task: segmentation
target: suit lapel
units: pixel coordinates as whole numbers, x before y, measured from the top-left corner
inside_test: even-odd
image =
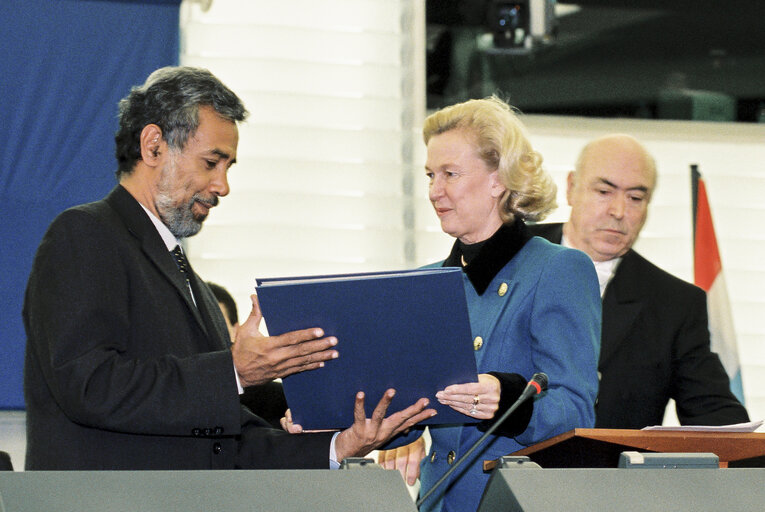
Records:
[[[617,351],[626,338],[627,334],[637,318],[643,306],[640,293],[638,259],[634,251],[630,250],[625,254],[605,292],[602,303],[602,328],[599,366],[602,367]],[[532,233],[559,244],[562,239],[562,223],[547,223],[530,226]]]
[[[603,315],[600,362],[601,368],[625,341],[628,332],[638,316],[643,306],[638,291],[640,287],[638,281],[639,277],[635,264],[634,252],[630,250],[625,255],[619,265],[613,278],[606,289],[602,304],[603,308]]]
[[[155,237],[147,236],[142,241],[142,248],[148,259],[150,259],[165,277],[173,286],[179,294],[186,305],[192,313],[195,319],[208,337],[209,335],[208,329],[204,320],[199,307],[193,301],[188,288],[185,278],[178,268],[170,253],[159,235]],[[189,263],[191,272],[189,278],[193,283],[196,276]],[[196,298],[199,297],[198,286],[191,286]]]
[[[217,300],[204,282],[192,269],[191,281],[197,306],[207,333],[212,345],[211,350],[219,350],[227,348],[231,345],[225,341],[229,339],[228,331],[222,316]]]
[[[107,196],[106,200],[120,217],[131,234],[139,240],[143,251],[147,258],[176,290],[206,335],[210,338],[210,332],[203,318],[199,308],[195,305],[189,293],[185,279],[178,269],[173,257],[166,247],[155,227],[138,202],[123,187],[119,185]],[[192,269],[192,276],[196,277]]]

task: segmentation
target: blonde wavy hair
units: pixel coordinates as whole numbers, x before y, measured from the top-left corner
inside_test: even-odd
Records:
[[[423,129],[423,136],[426,146],[432,136],[456,129],[463,130],[472,137],[480,157],[490,169],[497,169],[500,182],[507,188],[500,199],[500,215],[504,223],[510,223],[517,217],[526,220],[536,221],[541,220],[557,207],[556,198],[557,188],[551,177],[542,167],[543,157],[532,148],[523,125],[513,108],[496,96],[483,99],[475,99],[443,108],[426,118]]]

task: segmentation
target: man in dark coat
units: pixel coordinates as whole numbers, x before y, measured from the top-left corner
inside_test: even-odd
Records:
[[[370,420],[364,416],[363,394],[356,395],[354,425],[339,433],[293,435],[273,428],[239,404],[241,388],[317,367],[337,355],[334,338],[324,338],[319,327],[266,338],[256,330],[261,317],[255,298],[251,315],[238,331],[236,343],[229,350],[229,335],[215,296],[188,264],[180,246],[183,238],[197,234],[209,212],[229,190],[226,173],[236,159],[239,123],[248,114],[237,96],[206,70],[181,67],[159,69],[120,102],[120,126],[116,136],[119,183],[105,199],[66,210],[51,224],[36,254],[25,297],[23,315],[27,338],[24,385],[27,409],[27,469],[119,470],[144,469],[331,468],[348,456],[364,455],[395,434],[435,413],[424,400],[385,419],[392,392],[382,397]]]
[[[587,253],[596,265],[603,301],[603,323],[599,364],[600,386],[596,409],[596,427],[637,429],[662,423],[665,409],[670,398],[675,399],[678,419],[683,425],[723,425],[749,421],[746,410],[730,391],[729,379],[717,355],[710,350],[706,296],[703,290],[662,270],[631,249],[646,219],[648,207],[656,182],[655,161],[634,137],[619,134],[601,137],[586,145],[567,181],[567,200],[572,209],[569,221],[563,224],[541,224],[530,227],[532,233]]]

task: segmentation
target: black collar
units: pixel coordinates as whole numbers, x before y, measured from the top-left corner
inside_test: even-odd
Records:
[[[517,219],[511,224],[503,224],[492,237],[486,240],[478,254],[472,262],[463,269],[478,294],[483,295],[492,280],[503,267],[515,256],[532,236],[528,231],[523,221]],[[462,267],[461,260],[462,254],[459,241],[455,241],[450,254],[441,266],[447,266]]]

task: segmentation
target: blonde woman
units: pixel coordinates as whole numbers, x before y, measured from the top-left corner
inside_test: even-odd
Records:
[[[426,175],[429,182],[429,198],[444,231],[456,239],[448,258],[432,266],[462,266],[479,378],[477,382],[450,386],[436,395],[439,401],[466,415],[464,424],[430,427],[432,446],[420,466],[422,496],[517,398],[534,372],[545,372],[549,378],[548,392],[520,409],[495,431],[448,480],[423,503],[420,511],[476,511],[489,476],[482,471],[482,461],[495,459],[574,428],[594,426],[594,404],[598,386],[597,371],[601,318],[599,287],[593,264],[584,253],[552,244],[528,233],[524,220],[539,220],[555,207],[556,188],[548,174],[541,168],[542,157],[532,149],[520,120],[508,105],[496,97],[470,101],[442,109],[426,119],[423,132],[427,150]],[[398,451],[383,452],[380,459],[386,467],[405,470],[406,446]],[[399,447],[415,440],[423,431],[418,429],[396,442]],[[412,453],[422,456],[421,443],[413,444]]]

